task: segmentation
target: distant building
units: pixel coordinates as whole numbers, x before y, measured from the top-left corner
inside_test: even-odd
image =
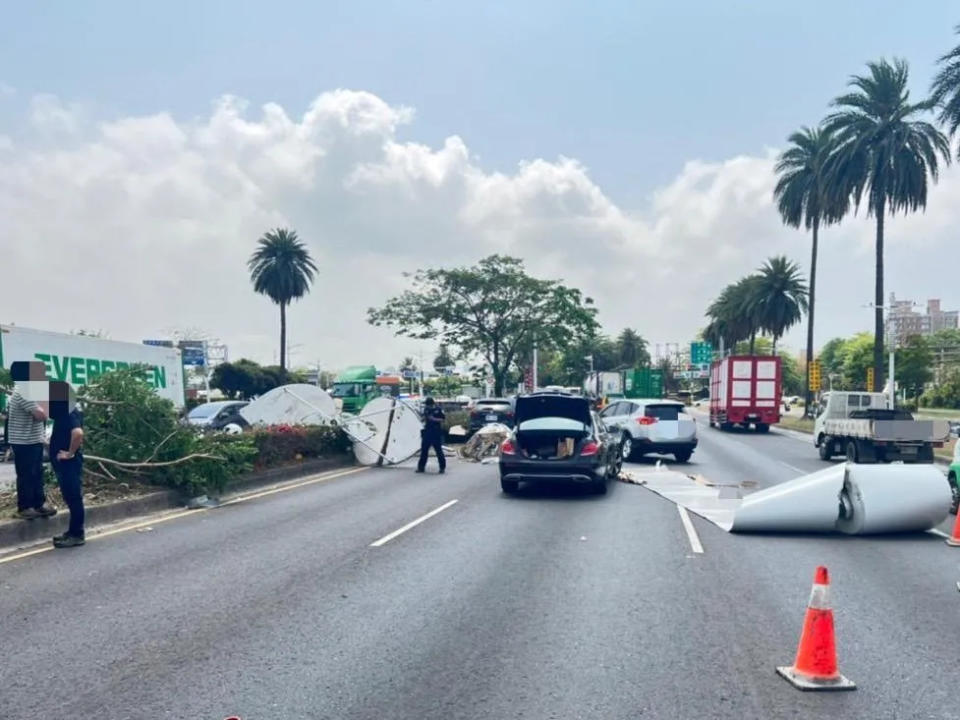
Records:
[[[915,335],[928,336],[942,329],[957,329],[960,318],[960,310],[945,311],[941,309],[940,299],[928,299],[925,313],[917,312],[914,308],[916,304],[909,300],[897,300],[895,295],[891,292],[887,322],[887,334],[896,346],[902,345],[908,337]]]

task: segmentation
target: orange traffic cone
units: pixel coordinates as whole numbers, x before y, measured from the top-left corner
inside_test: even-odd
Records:
[[[838,670],[835,641],[833,614],[829,604],[829,580],[827,568],[820,565],[816,570],[815,577],[795,661],[793,667],[778,667],[777,672],[796,687],[802,690],[852,690],[856,687],[854,683],[840,674]]]
[[[946,544],[957,547],[960,546],[960,511],[958,511],[956,521],[951,536],[945,540]]]

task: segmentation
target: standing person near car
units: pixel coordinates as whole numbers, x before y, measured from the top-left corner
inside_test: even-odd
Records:
[[[13,451],[16,477],[18,511],[17,517],[28,520],[55,515],[57,511],[47,503],[44,488],[43,454],[47,413],[42,404],[46,402],[46,396],[42,401],[30,398],[39,390],[38,383],[47,381],[43,363],[14,362],[11,366],[11,375],[15,383],[14,390],[7,403],[7,442]]]
[[[420,474],[424,472],[430,449],[433,448],[437,456],[440,475],[445,473],[446,462],[442,446],[443,434],[443,423],[445,415],[442,409],[437,405],[432,397],[428,397],[425,402],[425,407],[423,415],[423,421],[424,425],[421,431],[421,450],[416,472]]]
[[[82,413],[76,408],[69,383],[61,381],[50,382],[50,413],[53,423],[49,452],[51,465],[57,477],[62,496],[69,509],[69,526],[65,533],[53,538],[54,547],[61,548],[85,545],[84,510],[82,487],[83,454],[82,447],[84,438]]]

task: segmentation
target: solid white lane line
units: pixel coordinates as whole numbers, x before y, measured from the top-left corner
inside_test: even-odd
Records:
[[[372,543],[370,547],[379,547],[420,524],[455,504],[459,501],[454,499],[437,508],[402,527],[394,531]]]
[[[703,554],[704,550],[691,519],[686,509],[680,505],[676,505],[687,535],[693,552],[697,554]]]
[[[780,464],[789,469],[802,475],[804,474],[808,474],[808,471],[803,470],[783,461],[780,461]]]

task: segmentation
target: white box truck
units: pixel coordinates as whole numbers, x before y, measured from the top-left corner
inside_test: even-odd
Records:
[[[910,412],[889,408],[889,396],[883,393],[831,391],[823,395],[821,412],[815,420],[814,443],[822,459],[829,460],[835,455],[845,455],[848,461],[858,463],[887,462],[895,461],[932,463],[934,459],[934,447],[941,447],[949,437],[949,423],[945,420],[915,420]]]
[[[179,409],[185,405],[184,375],[180,349],[161,347],[103,339],[89,336],[65,334],[38,330],[9,325],[0,325],[0,366],[9,370],[14,361],[39,361],[44,362],[49,380],[65,380],[77,389],[107,372],[136,365],[146,365],[145,380],[160,396],[170,400]]]

